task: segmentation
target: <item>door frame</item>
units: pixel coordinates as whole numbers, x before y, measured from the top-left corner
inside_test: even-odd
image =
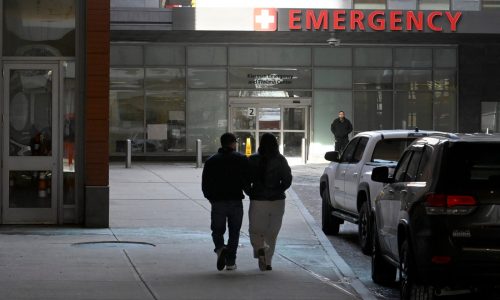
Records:
[[[287,132],[304,132],[304,136],[306,140],[305,155],[307,159],[311,133],[311,117],[312,105],[311,107],[312,100],[309,98],[300,98],[296,99],[292,98],[230,98],[228,108],[228,131],[233,132],[255,132],[255,149],[258,149],[259,143],[259,138],[258,134],[262,132],[280,132],[280,152],[284,155],[284,134]],[[245,130],[234,130],[232,119],[233,109],[238,107],[254,107],[257,109],[256,114],[256,120],[255,129]],[[271,108],[274,107],[280,107],[280,130],[259,130],[258,118],[259,110],[262,108]],[[305,108],[305,126],[304,130],[284,130],[284,114],[285,108]]]
[[[2,107],[2,122],[1,135],[3,148],[2,155],[1,181],[3,187],[10,187],[9,171],[13,170],[20,171],[40,171],[49,170],[52,172],[51,181],[51,208],[9,208],[9,188],[4,188],[0,194],[0,203],[1,207],[0,220],[0,224],[57,224],[60,218],[60,195],[59,180],[60,132],[59,100],[60,68],[59,63],[54,61],[41,62],[27,61],[4,61],[2,64],[3,77],[2,86],[3,100],[0,104]],[[38,70],[52,70],[52,98],[51,102],[52,108],[51,118],[52,126],[51,132],[52,136],[51,143],[52,156],[9,156],[8,149],[10,142],[10,106],[10,70]]]

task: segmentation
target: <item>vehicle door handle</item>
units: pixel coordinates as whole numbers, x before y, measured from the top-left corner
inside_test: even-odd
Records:
[[[390,194],[394,194],[394,190],[388,190],[389,195]]]
[[[404,195],[408,194],[408,191],[406,190],[401,190],[401,194]]]
[[[353,173],[353,177],[355,177],[359,175],[359,173],[355,172],[357,173]]]

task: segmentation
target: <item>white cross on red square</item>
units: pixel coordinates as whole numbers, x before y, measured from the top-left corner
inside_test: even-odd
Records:
[[[277,29],[277,10],[272,8],[255,8],[254,11],[254,30],[257,31],[276,31]]]

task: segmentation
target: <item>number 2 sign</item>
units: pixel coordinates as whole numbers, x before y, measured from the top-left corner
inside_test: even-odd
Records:
[[[256,115],[256,108],[251,108],[250,106],[247,110],[247,116],[250,117],[255,117]]]

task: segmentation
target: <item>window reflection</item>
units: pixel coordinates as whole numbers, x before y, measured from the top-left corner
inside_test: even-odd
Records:
[[[3,0],[4,22],[3,39],[4,55],[13,56],[75,56],[75,0]]]

